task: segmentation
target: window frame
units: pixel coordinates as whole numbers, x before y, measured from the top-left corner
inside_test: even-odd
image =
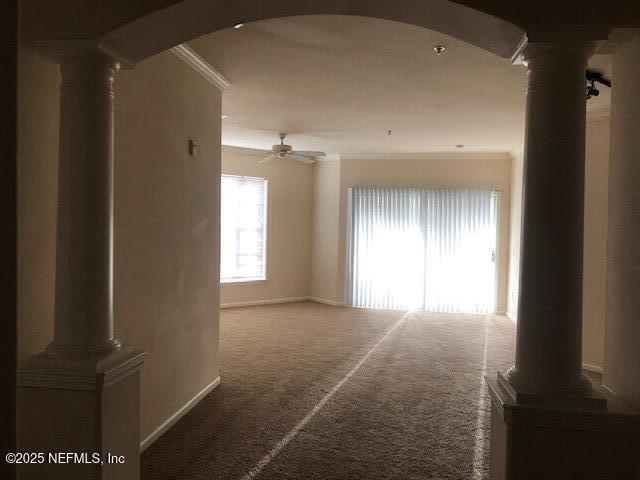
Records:
[[[220,173],[220,180],[222,184],[222,177],[228,177],[253,180],[260,180],[264,182],[264,198],[263,239],[263,258],[264,272],[263,276],[257,277],[239,277],[223,279],[222,274],[220,267],[219,279],[220,284],[229,285],[237,285],[266,283],[268,280],[268,224],[269,216],[268,212],[269,208],[269,179],[265,177],[261,177],[244,175],[225,173]],[[220,220],[220,266],[222,265],[222,188],[220,188],[220,205],[221,209]]]

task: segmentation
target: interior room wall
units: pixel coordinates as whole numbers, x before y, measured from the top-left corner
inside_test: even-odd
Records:
[[[221,306],[227,306],[295,299],[306,299],[310,293],[310,270],[313,166],[288,159],[278,159],[263,163],[257,163],[264,157],[262,153],[246,149],[224,146],[222,150],[222,173],[266,178],[268,182],[267,217],[267,280],[258,282],[221,284]]]
[[[640,143],[638,139],[638,126],[640,122],[640,106],[637,88],[640,75],[640,32],[631,30],[632,37],[613,53],[613,83],[611,109],[611,138],[608,207],[608,229],[605,355],[603,384],[640,412],[640,324],[638,317],[640,302],[638,287],[640,280],[640,262],[638,258],[638,246],[640,242],[640,190],[637,185],[640,174]]]
[[[587,119],[587,133],[585,149],[585,191],[584,224],[583,293],[583,366],[595,372],[601,372],[603,364],[606,279],[606,259],[609,147],[609,127],[610,121],[606,112]],[[520,239],[522,196],[522,177],[523,155],[513,155],[511,213],[511,240],[509,266],[508,316],[517,321],[518,287],[518,279],[520,256]]]
[[[0,362],[3,366],[0,376],[0,383],[3,387],[0,391],[0,430],[3,434],[0,438],[0,451],[13,452],[18,451],[16,439],[17,407],[16,401],[17,355],[18,280],[17,276],[18,260],[17,242],[18,200],[17,180],[18,122],[18,0],[10,0],[2,2],[0,20],[0,42],[3,46],[0,62],[0,70],[6,73],[3,78],[3,88],[0,92],[0,110],[2,114],[2,128],[0,128],[0,156],[3,160],[3,166],[0,175],[0,220],[2,224],[0,262],[0,274],[3,287],[0,293],[0,302],[3,321],[0,324]],[[16,465],[5,462],[0,467],[0,476],[9,479],[16,478]]]
[[[587,122],[587,136],[585,156],[585,193],[584,216],[583,298],[583,362],[586,368],[602,373],[604,357],[606,273],[607,224],[610,120],[606,118],[592,119]]]
[[[338,303],[337,279],[338,275],[338,246],[339,224],[340,190],[340,157],[335,155],[315,163],[313,167],[313,198],[311,256],[311,275],[310,294],[313,300],[333,304]]]
[[[133,70],[121,71],[116,82],[115,111],[115,260],[114,311],[116,335],[123,341],[145,349],[146,358],[141,380],[141,439],[145,438],[204,389],[213,385],[219,375],[218,352],[219,328],[219,264],[220,138],[221,92],[171,53],[165,52],[139,63]],[[199,145],[197,156],[189,156],[188,142],[191,138]]]
[[[115,196],[114,317],[116,336],[123,341],[143,348],[147,353],[142,375],[141,400],[141,434],[143,439],[218,377],[218,242],[220,148],[219,129],[221,102],[220,92],[171,54],[166,51],[141,63],[131,70],[120,70],[115,83]],[[56,227],[59,85],[58,68],[54,63],[27,49],[20,49],[19,136],[19,240],[19,356],[24,357],[40,351],[52,340]],[[200,155],[193,159],[186,154],[188,138],[198,139]]]
[[[369,155],[346,157],[342,155],[340,179],[340,217],[338,241],[338,250],[337,301],[344,302],[345,280],[347,206],[347,187],[359,185],[436,187],[467,188],[485,188],[494,189],[500,192],[497,260],[498,264],[496,310],[503,313],[506,309],[508,266],[508,257],[511,166],[510,156],[506,154],[444,154],[384,155],[379,156]]]
[[[19,47],[18,94],[18,299],[18,355],[23,357],[40,352],[53,338],[54,285],[55,279],[55,250],[57,195],[59,87],[59,73],[57,64],[27,48]]]

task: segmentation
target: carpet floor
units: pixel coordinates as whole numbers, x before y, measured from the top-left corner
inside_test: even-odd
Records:
[[[332,479],[349,480],[372,479],[432,479],[483,480],[488,478],[489,421],[490,403],[482,375],[506,370],[513,362],[515,328],[511,321],[501,316],[462,315],[341,308],[309,302],[222,310],[221,321],[221,384],[142,455],[141,478],[145,480],[173,480]]]

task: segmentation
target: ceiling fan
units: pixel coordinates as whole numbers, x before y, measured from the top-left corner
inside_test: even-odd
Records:
[[[264,163],[272,160],[276,158],[290,158],[294,160],[300,161],[306,164],[311,164],[315,162],[311,157],[325,156],[325,152],[315,151],[294,151],[291,145],[283,144],[288,133],[280,133],[279,136],[280,140],[280,144],[273,145],[272,150],[267,152],[270,154],[266,156],[258,163]]]

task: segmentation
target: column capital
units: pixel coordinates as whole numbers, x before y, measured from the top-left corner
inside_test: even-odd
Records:
[[[556,59],[561,62],[569,58],[573,57],[581,59],[588,58],[594,53],[597,47],[597,42],[585,40],[563,40],[565,41],[533,42],[528,42],[521,52],[520,55],[525,65],[529,62],[543,57]]]
[[[591,38],[551,37],[532,40],[529,36],[525,36],[514,52],[511,59],[513,64],[522,64],[526,65],[532,59],[546,56],[550,58],[556,58],[561,59],[573,56],[574,57],[589,58],[605,41]]]
[[[113,47],[102,39],[65,39],[63,40],[45,40],[35,41],[30,44],[32,47],[42,52],[46,55],[53,57],[60,63],[67,59],[82,59],[102,61],[117,70],[122,66],[124,68],[132,68],[135,63],[129,58],[121,52]]]

